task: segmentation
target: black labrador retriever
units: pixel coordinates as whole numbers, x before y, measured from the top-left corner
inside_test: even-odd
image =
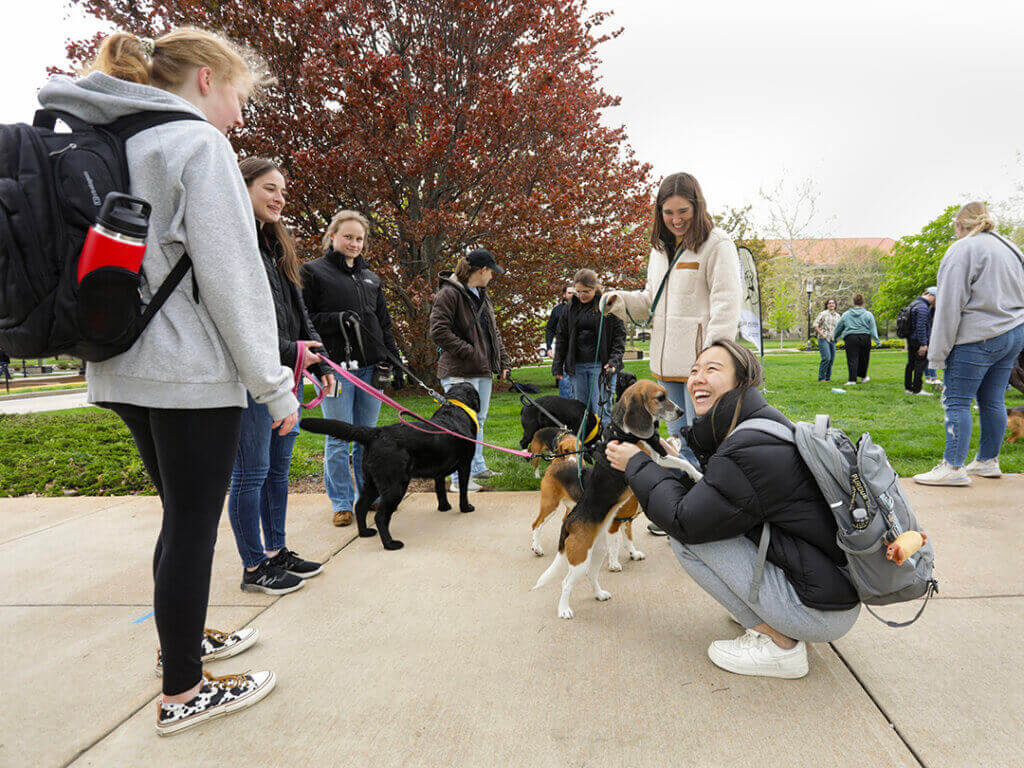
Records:
[[[360,537],[371,537],[378,531],[366,525],[367,512],[375,499],[380,498],[374,520],[386,551],[403,548],[403,542],[392,538],[389,529],[391,517],[402,500],[412,478],[434,479],[439,511],[451,510],[447,497],[446,477],[457,471],[460,489],[459,498],[460,512],[472,512],[475,508],[469,504],[467,492],[475,443],[439,431],[426,424],[414,422],[416,427],[398,424],[381,427],[356,426],[346,422],[317,418],[306,418],[301,420],[301,428],[311,432],[331,435],[343,440],[361,442],[365,447],[362,461],[363,483],[354,511]],[[477,426],[473,419],[465,410],[454,404],[445,404],[435,411],[429,420],[454,432],[472,438],[476,438]],[[460,402],[476,413],[480,406],[478,392],[468,383],[455,383],[444,393],[447,399]]]

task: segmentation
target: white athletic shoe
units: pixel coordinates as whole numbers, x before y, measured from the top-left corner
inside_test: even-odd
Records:
[[[468,484],[467,492],[476,492],[482,490],[483,486],[478,483],[470,477]],[[459,485],[457,479],[453,479],[450,484],[450,493],[459,493]]]
[[[971,485],[971,480],[964,467],[955,469],[943,460],[929,472],[918,474],[913,477],[914,481],[920,484],[942,486],[962,486]]]
[[[805,642],[799,641],[793,649],[785,650],[776,645],[770,637],[748,628],[744,634],[734,640],[721,640],[712,642],[708,649],[708,656],[715,665],[730,672],[743,675],[795,679],[805,677],[809,669]]]
[[[916,395],[921,396],[933,396],[933,393],[922,389],[922,391],[916,393]]]
[[[857,382],[855,381],[847,381],[844,386],[853,386],[857,384]]]
[[[866,376],[861,379],[861,383],[867,383],[871,381],[870,377]]]
[[[908,395],[913,395],[917,393],[915,393],[908,389],[905,389],[905,394]]]
[[[983,477],[994,478],[999,478],[1002,474],[997,457],[993,459],[984,461],[976,459],[964,467],[967,474]]]

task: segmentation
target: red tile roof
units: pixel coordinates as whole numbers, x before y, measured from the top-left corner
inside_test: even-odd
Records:
[[[817,265],[834,265],[849,258],[861,260],[868,256],[873,249],[888,254],[895,244],[895,240],[887,237],[874,237],[872,238],[842,238],[802,239],[793,241],[793,248],[798,258],[807,263]],[[775,251],[781,254],[790,254],[789,240],[765,240],[768,251]]]

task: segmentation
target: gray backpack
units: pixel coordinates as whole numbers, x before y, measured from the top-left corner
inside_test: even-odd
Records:
[[[884,620],[868,608],[871,614],[890,627],[908,626],[919,618],[930,596],[938,591],[937,581],[932,578],[934,554],[930,540],[900,566],[886,558],[886,547],[903,532],[921,529],[883,449],[874,443],[866,432],[855,445],[843,431],[830,427],[828,415],[818,415],[814,423],[798,422],[793,429],[769,419],[755,418],[741,422],[732,432],[752,429],[772,435],[795,445],[832,511],[837,524],[837,544],[847,555],[848,566],[843,569],[865,606],[899,603],[925,596],[925,601],[912,620],[900,623]],[[763,528],[750,596],[752,602],[756,602],[766,556],[770,532],[767,521]]]

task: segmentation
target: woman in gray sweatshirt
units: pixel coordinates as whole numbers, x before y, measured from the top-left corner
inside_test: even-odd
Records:
[[[165,735],[256,702],[272,690],[275,675],[266,671],[216,678],[204,673],[201,662],[233,655],[255,642],[254,628],[234,633],[204,631],[216,531],[237,449],[246,391],[266,409],[283,435],[296,424],[298,403],[291,392],[291,372],[278,360],[275,312],[257,244],[251,202],[226,133],[242,124],[241,105],[257,83],[240,50],[217,34],[181,28],[145,45],[133,35],[116,33],[105,39],[89,74],[79,80],[55,76],[39,93],[41,105],[99,125],[139,111],[191,112],[200,119],[166,123],[139,133],[125,143],[131,193],[153,205],[142,270],[144,300],[148,300],[185,251],[190,255],[198,300],[193,295],[193,280],[183,279],[130,350],[105,362],[87,364],[88,400],[113,410],[125,421],[163,504],[163,519],[154,557],[154,614],[159,637],[164,694],[155,728]]]
[[[1015,362],[1024,345],[1024,257],[1017,247],[995,233],[995,223],[984,203],[971,202],[959,210],[955,222],[958,240],[950,246],[939,265],[934,317],[927,355],[931,368],[944,368],[945,449],[943,459],[933,470],[914,476],[917,483],[932,485],[971,485],[971,475],[993,478],[1001,476],[998,458],[1006,426],[1005,392]],[[973,399],[977,399],[981,432],[977,457],[966,466],[973,423],[970,408]]]

